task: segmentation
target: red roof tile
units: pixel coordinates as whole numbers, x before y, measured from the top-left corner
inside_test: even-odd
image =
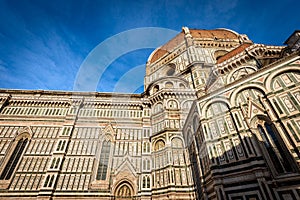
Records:
[[[217,64],[224,62],[224,61],[229,59],[240,53],[246,49],[248,47],[252,45],[253,44],[248,43],[244,43],[242,44],[236,48],[222,56],[217,60]]]
[[[224,29],[208,30],[207,30],[190,29],[189,31],[193,38],[202,38],[221,39],[238,39],[238,34],[237,34],[232,31]],[[168,53],[171,53],[173,49],[177,46],[183,41],[184,41],[184,34],[185,33],[181,32],[168,42],[164,45],[158,49],[154,50],[156,51],[152,56],[150,62],[151,63],[155,62],[156,61]]]
[[[238,35],[231,31],[225,29],[207,30],[190,29],[190,31],[191,35],[195,38],[209,38],[226,39],[238,39]]]

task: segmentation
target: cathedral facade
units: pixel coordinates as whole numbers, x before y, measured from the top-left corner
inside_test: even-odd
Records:
[[[284,46],[276,46],[253,43],[247,36],[227,29],[201,30],[184,27],[181,32],[167,43],[153,51],[147,62],[143,94],[137,94],[27,90],[0,90],[0,199],[92,199],[111,200],[184,199],[247,200],[296,200],[300,198],[300,31],[295,31],[286,41]]]

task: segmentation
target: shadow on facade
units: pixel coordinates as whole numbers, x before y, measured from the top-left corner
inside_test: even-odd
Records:
[[[188,147],[190,154],[191,165],[197,198],[198,199],[238,200],[275,199],[285,200],[286,199],[297,200],[300,194],[299,185],[300,178],[299,175],[299,169],[295,161],[287,147],[283,145],[281,140],[276,133],[276,138],[272,135],[265,134],[263,139],[257,137],[253,133],[252,137],[243,137],[239,143],[230,142],[231,147],[229,148],[225,140],[211,141],[199,141],[197,136],[195,142],[191,143]],[[264,131],[268,131],[268,125],[259,131],[264,135]]]

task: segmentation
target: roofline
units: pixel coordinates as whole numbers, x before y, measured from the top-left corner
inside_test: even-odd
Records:
[[[300,34],[300,30],[296,30],[285,40],[284,44],[288,45],[287,44],[288,40],[296,33],[299,32]]]
[[[237,36],[241,35],[239,33],[233,30],[225,28],[217,28],[214,30],[225,30],[233,33],[237,35]]]
[[[149,56],[147,60],[147,63],[151,63],[152,58],[155,53],[159,50],[162,49],[162,50],[166,50],[167,52],[167,49],[163,49],[164,46],[170,42],[175,38],[182,33],[184,32],[182,31],[180,32],[173,37],[172,38],[162,45],[158,47],[153,51],[152,52]],[[153,64],[155,62],[154,60]]]
[[[147,60],[147,63],[151,63],[150,62],[153,56],[162,46],[157,47],[153,52],[152,50],[152,52],[149,56]]]
[[[132,93],[125,93],[105,92],[98,92],[78,91],[74,91],[46,90],[36,90],[16,89],[6,89],[0,88],[0,93],[17,94],[41,94],[48,95],[52,94],[56,95],[83,96],[95,96],[99,97],[100,96],[112,97],[116,96],[125,97],[131,96],[129,97],[135,97],[139,98],[143,96],[142,95],[143,93],[138,94]]]

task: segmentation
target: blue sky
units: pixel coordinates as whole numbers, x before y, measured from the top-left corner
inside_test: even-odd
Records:
[[[278,45],[282,45],[285,40],[293,31],[300,28],[299,1],[286,0],[282,1],[256,1],[220,0],[198,1],[180,0],[160,1],[152,0],[112,0],[108,1],[86,0],[0,0],[0,88],[23,89],[62,90],[72,91],[79,72],[84,62],[95,48],[104,42],[122,32],[138,28],[149,27],[155,27],[164,28],[180,32],[182,26],[203,29],[228,28],[248,35],[254,42]],[[106,67],[93,90],[109,92],[115,91],[128,92],[141,92],[144,66],[153,48],[142,47],[118,56]],[[119,45],[114,45],[103,52],[104,55],[112,52]],[[159,39],[166,42],[173,36],[171,34]],[[127,77],[135,75],[132,80]],[[134,87],[129,86],[134,83]]]

